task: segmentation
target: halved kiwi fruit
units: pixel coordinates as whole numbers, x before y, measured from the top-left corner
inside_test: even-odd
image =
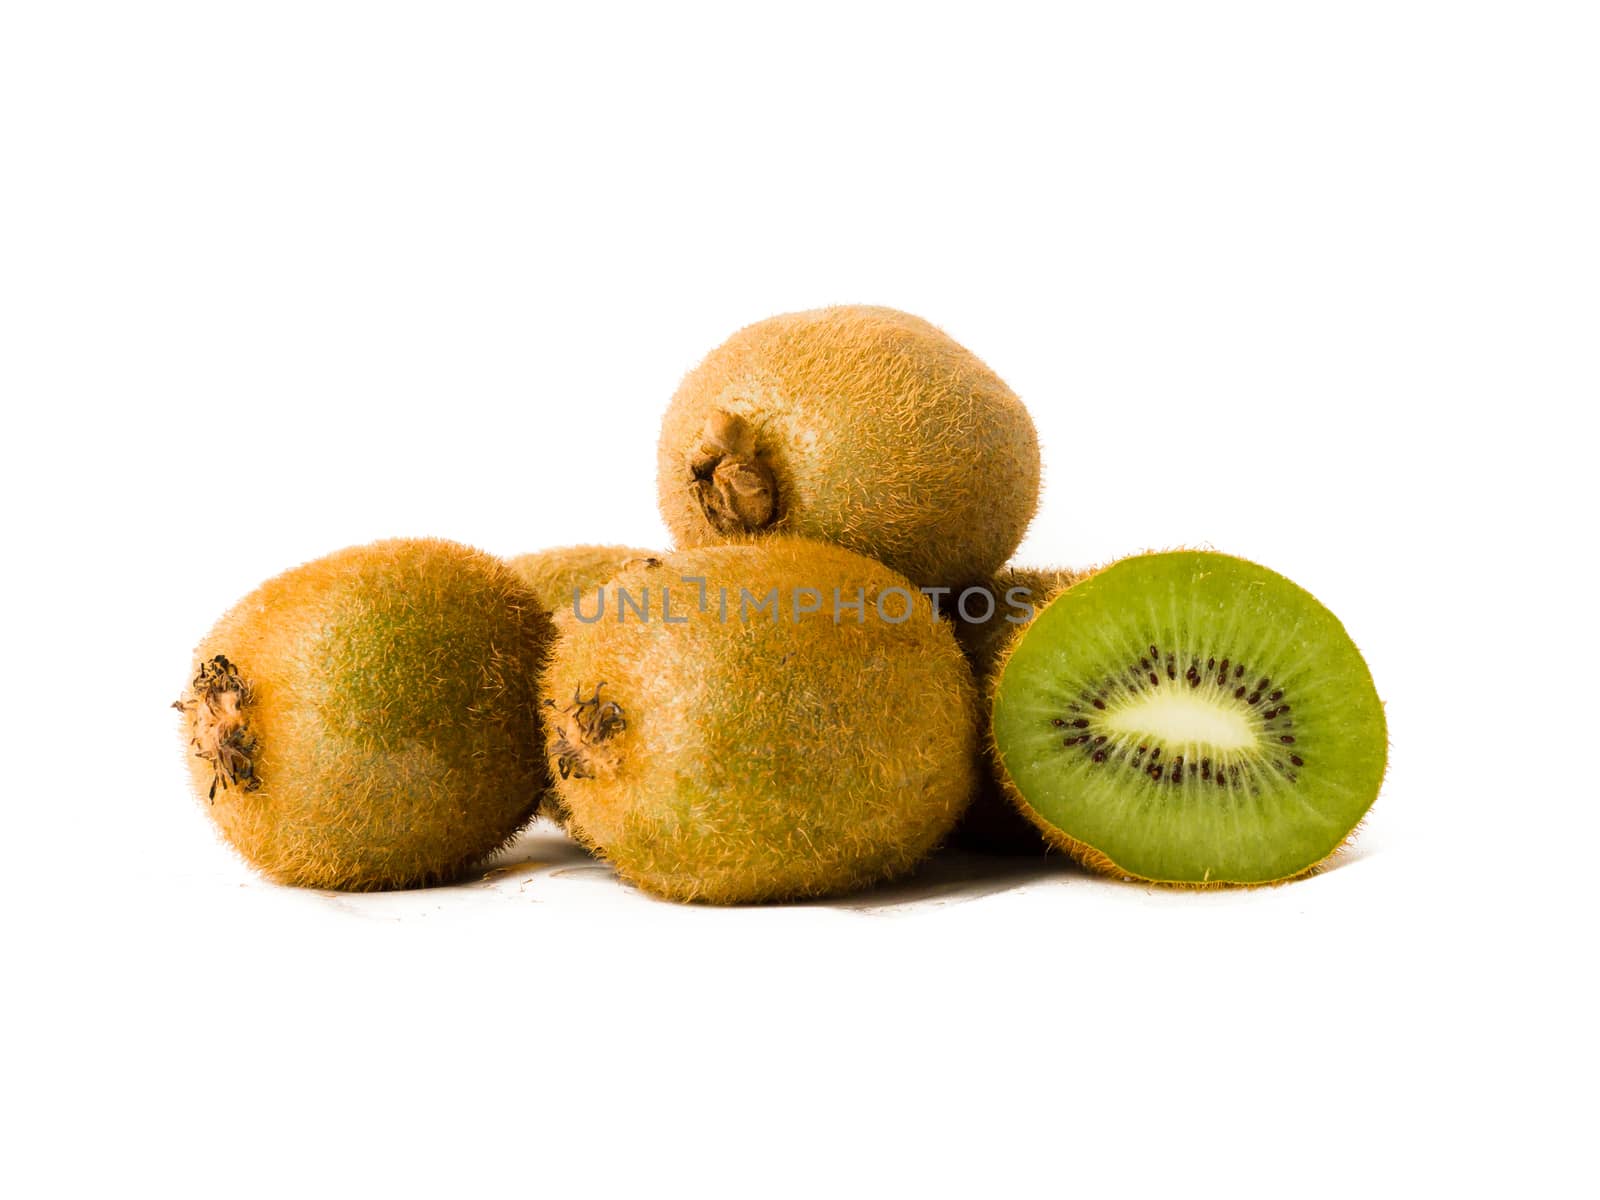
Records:
[[[1012,646],[994,691],[992,732],[998,761],[1013,798],[1052,842],[1100,870],[1141,879],[1193,886],[1272,883],[1308,873],[1343,844],[1377,797],[1385,769],[1387,740],[1384,712],[1367,666],[1338,619],[1312,596],[1284,577],[1245,560],[1210,552],[1181,551],[1126,558],[1059,594]]]

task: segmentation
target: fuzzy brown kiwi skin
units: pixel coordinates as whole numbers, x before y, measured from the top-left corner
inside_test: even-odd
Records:
[[[944,838],[971,796],[976,758],[976,695],[952,633],[908,582],[877,563],[829,544],[774,538],[673,553],[655,566],[632,566],[613,582],[632,591],[672,589],[672,611],[689,624],[602,622],[569,629],[560,640],[542,686],[553,776],[571,815],[570,833],[638,887],[664,899],[715,904],[763,903],[842,893],[911,871]],[[836,627],[829,617],[777,624],[699,611],[687,577],[754,596],[800,587],[906,591],[916,614],[902,624]]]
[[[750,537],[793,535],[832,542],[876,559],[923,586],[953,586],[989,576],[1014,552],[1037,508],[1040,472],[1038,446],[1032,420],[1016,395],[980,360],[929,322],[891,308],[839,306],[771,317],[736,332],[684,378],[664,415],[658,446],[658,503],[677,547],[690,548]]]
[[[658,557],[659,551],[623,545],[595,545],[585,544],[555,548],[519,555],[506,560],[508,565],[558,621],[572,610],[575,590],[580,598],[588,598],[628,563]]]
[[[993,612],[987,621],[964,620],[958,607],[951,615],[959,642],[975,675],[986,729],[1003,655],[1028,623],[1007,621],[1006,616],[1014,613],[1007,599],[1017,589],[1027,593],[1035,613],[1064,589],[1091,575],[1094,569],[1011,567],[1005,568],[980,587],[988,591],[995,604]],[[981,748],[979,786],[967,811],[950,836],[951,846],[988,853],[1021,856],[1046,854],[1053,846],[1017,803],[1014,788],[1009,793],[1002,785],[1002,768],[990,745]]]
[[[1148,878],[1129,871],[1097,848],[1078,840],[1050,824],[1030,806],[1007,771],[993,731],[994,691],[1028,626],[1024,624],[992,645],[993,655],[983,691],[983,744],[994,791],[1037,832],[1049,848],[1062,852],[1089,871],[1116,880],[1178,891],[1229,891],[1274,887],[1308,878],[1331,868],[1356,840],[1366,822],[1364,817],[1329,854],[1301,871],[1279,879],[1255,882],[1169,880]],[[1112,564],[1104,564],[1078,573],[1071,583],[1080,582]],[[1154,554],[1197,547],[1177,546],[1163,550],[1149,549],[1141,553]]]
[[[226,613],[198,646],[179,708],[183,749],[199,803],[227,842],[254,868],[283,884],[346,891],[386,890],[450,882],[510,841],[527,820],[547,784],[535,685],[551,636],[550,616],[500,559],[439,539],[398,539],[347,549],[292,569],[263,584]]]

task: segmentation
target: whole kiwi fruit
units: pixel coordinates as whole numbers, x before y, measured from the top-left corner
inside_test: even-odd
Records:
[[[1262,884],[1295,878],[1315,870],[1345,843],[1378,795],[1388,757],[1385,714],[1366,664],[1339,620],[1300,586],[1256,563],[1210,551],[1174,551],[1126,558],[1061,592],[1009,646],[992,691],[992,736],[1004,785],[1046,838],[1093,868],[1121,876],[1191,887]]]
[[[835,894],[910,871],[948,832],[974,789],[976,689],[950,629],[909,581],[874,561],[830,544],[776,537],[752,543],[692,549],[627,567],[607,585],[606,608],[591,621],[567,621],[543,680],[551,771],[574,833],[641,889],[669,899],[729,904]]]
[[[548,648],[552,623],[540,603],[499,558],[441,539],[397,539],[344,550],[285,572],[260,586],[226,613],[198,645],[182,699],[182,741],[200,803],[227,841],[256,869],[285,884],[343,890],[403,888],[449,881],[508,841],[529,818],[547,781],[536,697],[536,677]]]
[[[576,604],[588,602],[597,588],[618,572],[627,562],[655,557],[656,551],[620,545],[590,545],[586,544],[548,549],[508,558],[507,564],[550,612],[559,619],[562,615],[573,611]]]
[[[1012,555],[1036,509],[1041,476],[1034,423],[1018,397],[980,360],[926,320],[887,307],[841,306],[776,316],[741,329],[685,377],[665,413],[658,444],[658,496],[661,513],[679,548],[770,534],[796,535],[833,542],[882,562],[924,587],[952,586],[987,579]]]

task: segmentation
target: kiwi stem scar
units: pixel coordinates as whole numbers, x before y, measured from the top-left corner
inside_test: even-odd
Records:
[[[760,458],[752,428],[743,418],[718,409],[707,420],[700,444],[688,462],[694,496],[707,522],[723,536],[754,532],[771,524],[777,515],[777,483],[771,468]]]
[[[582,699],[581,689],[575,690],[571,706],[558,709],[553,701],[545,700],[545,706],[553,711],[546,718],[551,723],[553,738],[551,748],[561,778],[591,779],[616,767],[617,760],[603,751],[602,746],[628,727],[624,711],[616,702],[601,702],[600,694],[606,683],[602,682],[595,686],[593,697]]]
[[[186,695],[171,706],[186,715],[193,750],[197,756],[212,765],[213,777],[208,794],[208,801],[214,803],[218,789],[236,787],[247,792],[257,790],[262,784],[255,771],[254,756],[257,751],[257,740],[250,726],[248,711],[252,699],[250,687],[227,657],[219,653],[201,665]]]

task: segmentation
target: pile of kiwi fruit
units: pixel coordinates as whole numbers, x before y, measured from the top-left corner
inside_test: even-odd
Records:
[[[346,891],[449,884],[475,870],[541,813],[646,893],[676,901],[734,905],[836,895],[909,873],[941,844],[1000,853],[1061,853],[1107,876],[1189,889],[1281,883],[1313,873],[1348,843],[1379,792],[1388,753],[1384,711],[1365,663],[1338,619],[1301,587],[1257,563],[1211,551],[1142,552],[1090,570],[1009,563],[1038,508],[1041,455],[1024,405],[986,364],[930,323],[890,308],[843,306],[777,316],[740,330],[688,374],[666,408],[657,449],[659,507],[674,549],[582,544],[503,559],[441,539],[397,539],[347,549],[281,573],[238,602],[197,645],[175,707],[198,804],[247,863],[282,884]]]

